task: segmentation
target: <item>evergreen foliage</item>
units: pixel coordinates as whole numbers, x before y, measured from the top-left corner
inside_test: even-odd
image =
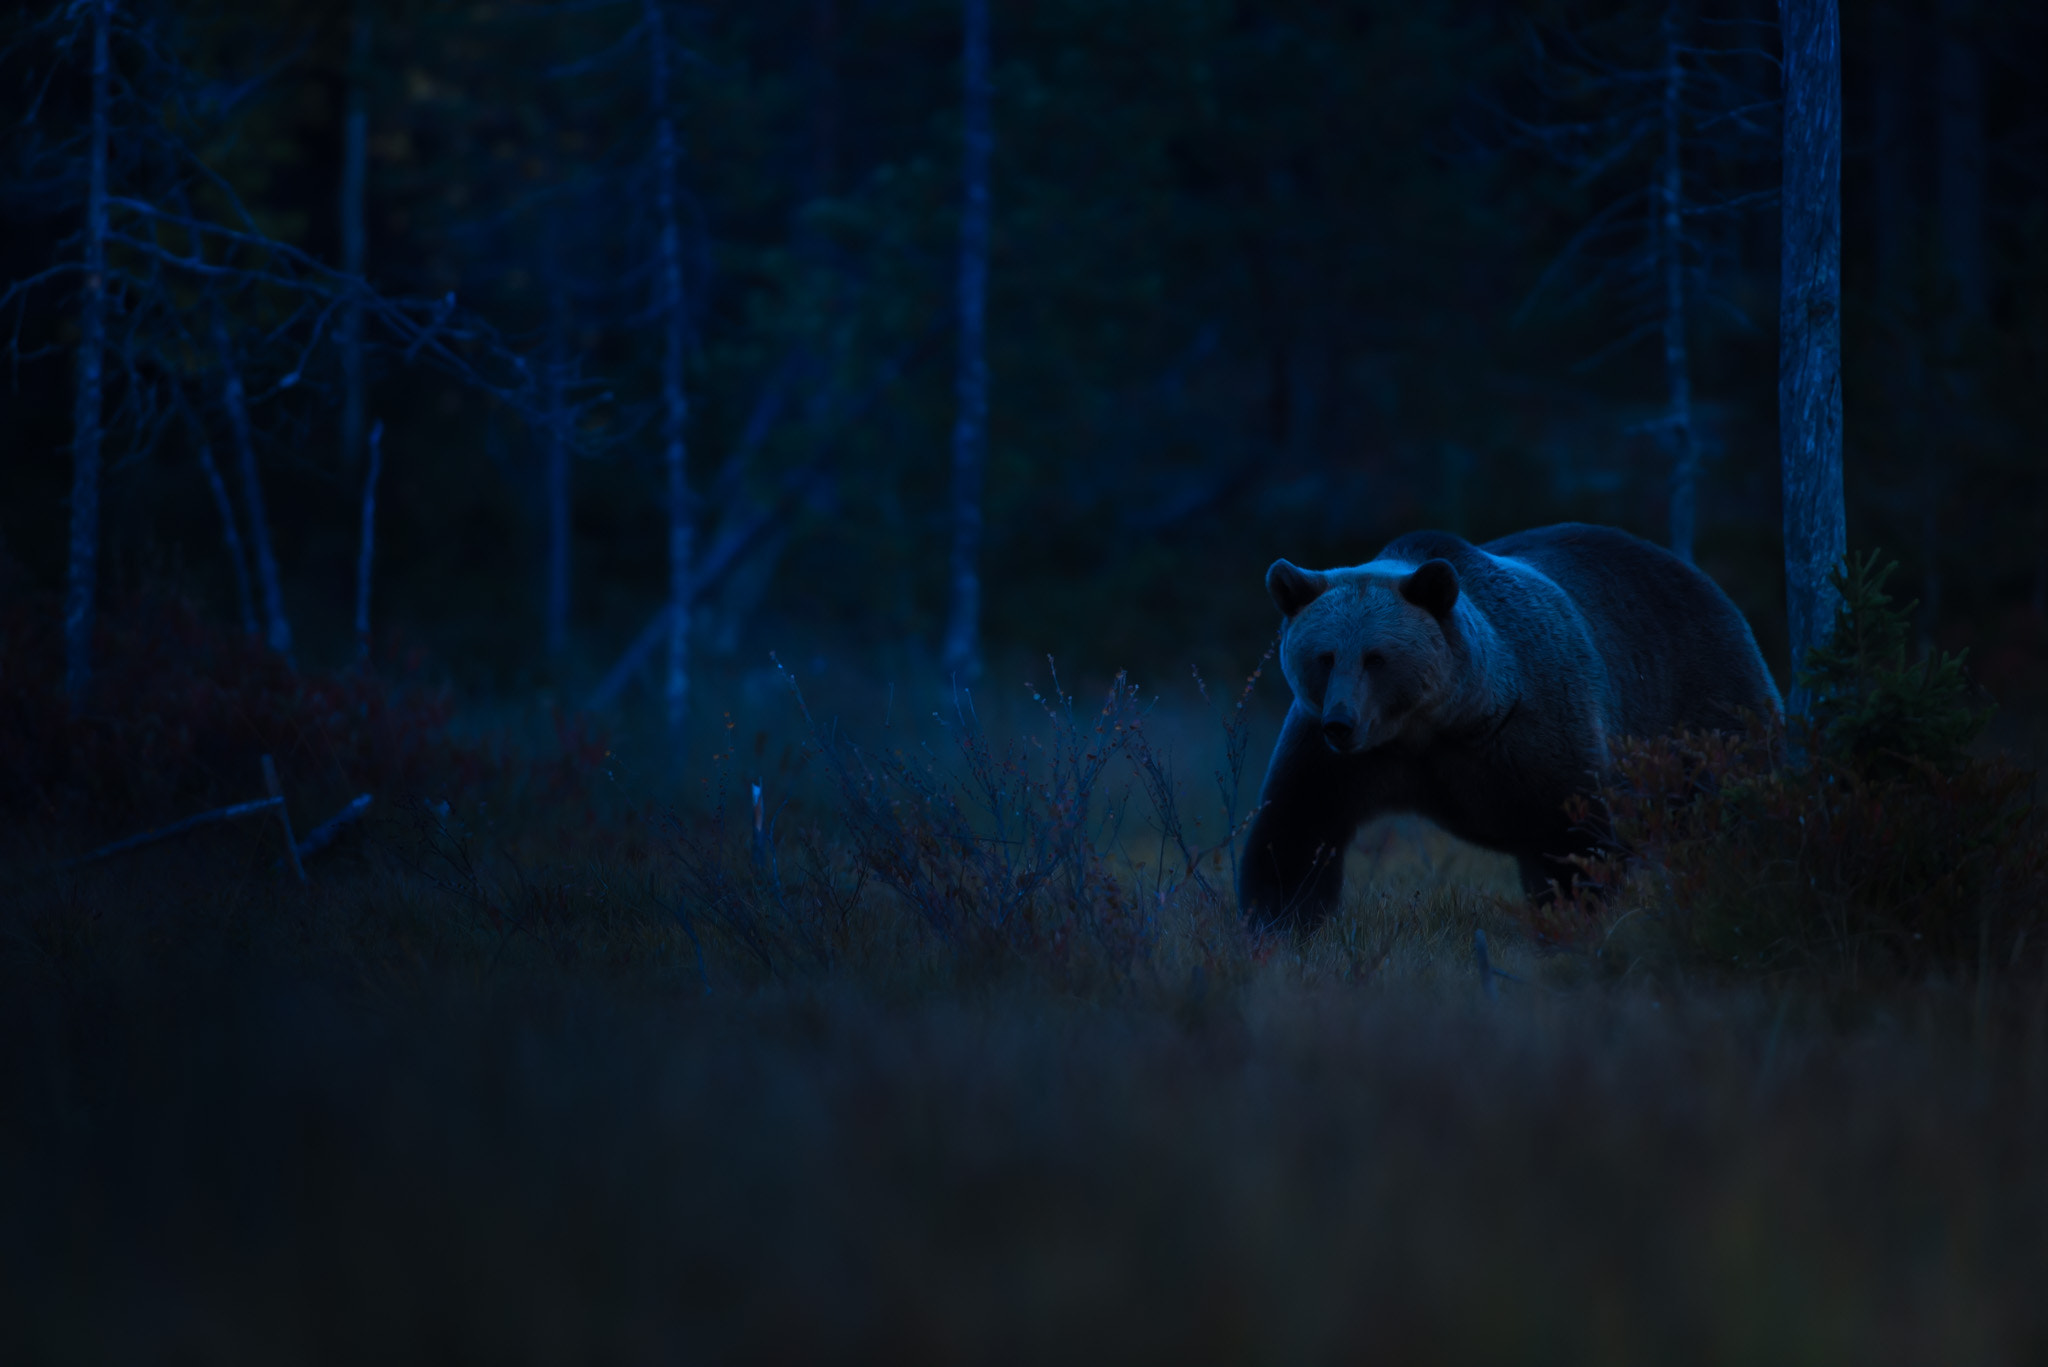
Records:
[[[1534,912],[1541,934],[1610,951],[1610,963],[1658,965],[1664,970],[1816,984],[1833,991],[1861,991],[1934,973],[1991,974],[1998,963],[2018,964],[2048,905],[2048,821],[2033,800],[2034,775],[2002,755],[1976,756],[1966,750],[1990,718],[1957,653],[1910,659],[1911,610],[1884,591],[1894,566],[1874,552],[1844,559],[1832,576],[1842,601],[1828,637],[1810,653],[1802,684],[1811,693],[1811,713],[1788,721],[1751,717],[1742,732],[1639,739],[1622,743],[1598,801],[1581,805],[1580,820],[1609,833],[1611,855],[1588,863],[1586,886],[1562,905]]]
[[[1898,565],[1873,551],[1848,557],[1830,577],[1840,600],[1829,636],[1807,656],[1801,682],[1811,699],[1810,727],[1816,756],[1860,774],[1895,777],[1922,762],[1952,773],[1962,764],[1965,747],[1979,735],[1993,714],[1965,674],[1966,651],[1951,653],[1932,648],[1918,660],[1911,659],[1912,615],[1917,603],[1897,604],[1884,587]]]
[[[1178,673],[1195,637],[1207,668],[1254,652],[1272,628],[1257,578],[1281,552],[1336,562],[1426,525],[1479,537],[1572,517],[1662,536],[1671,464],[1650,450],[1667,409],[1667,348],[1635,345],[1661,292],[1628,260],[1597,250],[1655,191],[1657,4],[995,2],[983,629],[996,661],[1053,649],[1108,670]],[[643,627],[670,589],[660,452],[664,340],[647,308],[656,253],[643,5],[123,0],[162,62],[126,44],[110,176],[113,190],[171,206],[174,182],[151,150],[169,129],[190,152],[194,213],[230,226],[228,193],[271,240],[327,267],[353,259],[337,213],[359,113],[363,270],[388,297],[490,323],[551,394],[539,415],[406,362],[365,321],[364,424],[385,421],[391,496],[379,508],[378,628],[404,629],[469,686],[585,693]],[[719,663],[814,639],[844,656],[934,657],[943,637],[961,145],[959,5],[954,0],[671,6],[695,531],[702,555],[795,477],[807,487],[707,604],[693,656],[716,713]],[[1777,84],[1770,0],[1703,0],[1687,7],[1683,124],[1688,363],[1698,432],[1698,557],[1754,619],[1767,656],[1783,641],[1774,504]],[[1849,489],[1862,532],[1907,549],[1901,580],[1940,603],[1932,629],[1985,660],[2035,581],[2042,314],[2032,240],[2019,233],[2039,185],[1993,178],[1987,207],[1991,283],[2007,302],[1947,367],[1973,370],[1918,427],[1870,406],[1904,389],[1859,369],[1846,419],[1863,472]],[[350,370],[320,308],[273,336],[291,310],[267,292],[225,299],[296,649],[309,666],[354,655],[353,582],[360,458],[339,440]],[[128,362],[161,332],[126,303],[112,327],[103,521],[110,602],[139,588],[138,547],[171,547],[188,582],[231,613],[235,597],[213,506],[184,423],[152,422],[139,404],[158,369]],[[76,266],[84,181],[75,173],[89,103],[77,47],[42,21],[69,11],[38,4],[5,21],[0,57],[12,114],[0,139],[10,231],[0,240],[0,278]],[[73,303],[67,285],[32,292],[3,322],[21,342],[17,380],[0,391],[0,422],[23,452],[0,471],[0,541],[39,586],[63,576]],[[1880,309],[1870,267],[1876,232],[1915,236],[1874,198],[1861,121],[1873,29],[1848,15],[1844,357],[1861,367],[1918,315]],[[2040,40],[2032,5],[1982,7],[1989,100],[2023,124],[2041,94],[2013,76]],[[1942,458],[1957,468],[1929,537],[1902,491],[1943,423]],[[1588,156],[1519,156],[1498,111],[1519,110]],[[1569,85],[1539,90],[1530,34],[1597,60]],[[1931,146],[1891,149],[1930,193]],[[212,346],[177,346],[165,357],[186,372],[211,366]],[[224,453],[217,385],[193,394]],[[123,247],[109,261],[127,276],[158,259]]]

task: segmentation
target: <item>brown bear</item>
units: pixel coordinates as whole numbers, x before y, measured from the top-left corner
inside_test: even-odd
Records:
[[[1780,696],[1741,612],[1707,576],[1662,548],[1612,528],[1563,523],[1475,545],[1448,533],[1418,532],[1396,540],[1365,565],[1318,572],[1279,560],[1267,571],[1266,587],[1284,616],[1280,659],[1295,697],[1272,756],[1240,869],[1239,905],[1255,925],[1283,925],[1304,936],[1334,909],[1341,895],[1344,853],[1362,821],[1385,813],[1418,812],[1461,839],[1516,856],[1528,894],[1542,896],[1596,840],[1567,816],[1567,799],[1593,788],[1616,738],[1736,725],[1739,710],[1776,714]]]

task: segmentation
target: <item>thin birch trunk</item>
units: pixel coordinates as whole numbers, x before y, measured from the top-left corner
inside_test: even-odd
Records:
[[[368,438],[368,464],[362,501],[355,620],[358,662],[367,665],[371,654],[370,608],[374,558],[376,494],[381,468],[381,438],[384,424],[380,421],[372,426]]]
[[[1940,444],[1922,441],[1920,632],[1923,648],[1932,649],[1942,608],[1943,591],[1941,510],[1949,481],[1947,471],[1957,444],[1970,445],[1977,391],[1967,360],[1972,334],[1985,322],[1989,301],[1985,219],[1987,161],[1984,82],[1977,27],[1979,7],[1975,0],[1944,0],[1936,7],[1939,32],[1936,48],[1937,216],[1943,308],[1939,333],[1943,373],[1934,415],[1944,439]]]
[[[545,614],[544,621],[546,648],[550,656],[561,657],[567,649],[570,596],[572,518],[569,439],[565,387],[567,311],[566,292],[558,276],[551,289],[547,405],[547,446],[545,472],[547,544]]]
[[[836,181],[839,133],[839,95],[837,61],[838,29],[838,0],[813,0],[813,65],[810,108],[812,127],[811,198],[820,199],[830,194]]]
[[[186,401],[181,390],[176,390],[174,399],[194,441],[199,462],[221,521],[223,539],[233,576],[239,620],[244,634],[253,638],[259,634],[245,548],[237,524],[238,520],[227,487],[212,453],[210,442],[198,417]]]
[[[1674,553],[1689,564],[1693,561],[1697,508],[1697,451],[1693,421],[1684,268],[1683,180],[1682,175],[1683,72],[1678,0],[1668,0],[1663,19],[1666,66],[1662,107],[1664,140],[1660,189],[1665,300],[1664,345],[1670,411],[1666,423],[1672,461],[1669,543]]]
[[[1983,74],[1975,27],[1977,7],[1973,0],[1942,0],[1938,7],[1939,34],[1936,57],[1938,165],[1937,208],[1943,280],[1951,323],[1944,340],[1951,353],[1959,349],[1962,334],[1985,316],[1988,292],[1985,245],[1986,154]]]
[[[340,232],[344,271],[360,280],[364,271],[366,250],[367,86],[371,53],[371,18],[367,0],[356,0],[343,141],[343,173],[340,200]],[[341,433],[343,466],[353,465],[361,455],[365,406],[363,318],[359,295],[352,293],[343,307],[339,330],[344,389]]]
[[[990,238],[990,167],[993,149],[989,0],[963,0],[963,193],[958,274],[958,359],[953,456],[953,541],[950,560],[951,604],[944,653],[945,667],[954,678],[974,678],[980,673],[981,558],[988,391],[989,380],[985,352],[985,306]]]
[[[92,8],[91,126],[87,156],[88,185],[83,242],[84,265],[76,371],[73,458],[64,624],[66,696],[74,710],[82,707],[90,679],[99,538],[99,512],[103,430],[103,398],[106,303],[107,170],[110,112],[110,36],[114,0],[99,0]]]
[[[198,458],[221,520],[224,542],[232,570],[239,621],[244,634],[253,638],[259,633],[245,552],[241,541],[228,491],[211,451],[210,444],[202,438],[198,443]]]
[[[269,531],[243,383],[225,323],[217,311],[213,321],[214,340],[222,371],[222,399],[235,445],[249,522],[250,541],[261,599],[266,639],[270,647],[289,661],[292,651],[292,636],[283,601],[280,578]]]
[[[1840,213],[1841,131],[1840,42],[1836,0],[1782,0],[1781,15],[1784,67],[1780,345],[1780,423],[1784,527],[1791,653],[1795,680],[1807,652],[1830,631],[1838,598],[1829,578],[1846,551],[1842,456]],[[1790,705],[1802,711],[1808,700],[1796,689]]]
[[[662,429],[669,529],[669,599],[665,715],[671,735],[680,735],[688,710],[691,565],[693,558],[693,504],[688,486],[685,437],[687,398],[684,383],[686,328],[680,215],[675,192],[681,155],[670,99],[670,62],[662,0],[642,0],[651,56],[652,100],[655,122],[655,195],[659,236],[658,311],[665,329],[661,374],[663,407]]]
[[[1910,299],[1914,242],[1919,212],[1913,187],[1913,112],[1909,100],[1913,79],[1908,18],[1903,0],[1886,0],[1873,12],[1873,57],[1869,83],[1872,93],[1872,169],[1874,233],[1880,300],[1888,320],[1901,317]]]

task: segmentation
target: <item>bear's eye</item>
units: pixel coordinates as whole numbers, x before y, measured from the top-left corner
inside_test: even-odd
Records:
[[[1362,660],[1363,666],[1368,669],[1374,669],[1383,666],[1386,662],[1384,654],[1380,651],[1374,650],[1365,653]]]

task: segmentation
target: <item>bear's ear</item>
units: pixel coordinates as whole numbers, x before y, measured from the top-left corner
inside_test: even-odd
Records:
[[[1455,606],[1460,590],[1456,570],[1449,561],[1439,558],[1426,561],[1399,582],[1399,591],[1405,600],[1427,611],[1440,620],[1448,618]]]
[[[1269,568],[1265,580],[1267,591],[1284,616],[1290,619],[1320,596],[1328,586],[1326,576],[1318,572],[1304,570],[1281,558]]]

